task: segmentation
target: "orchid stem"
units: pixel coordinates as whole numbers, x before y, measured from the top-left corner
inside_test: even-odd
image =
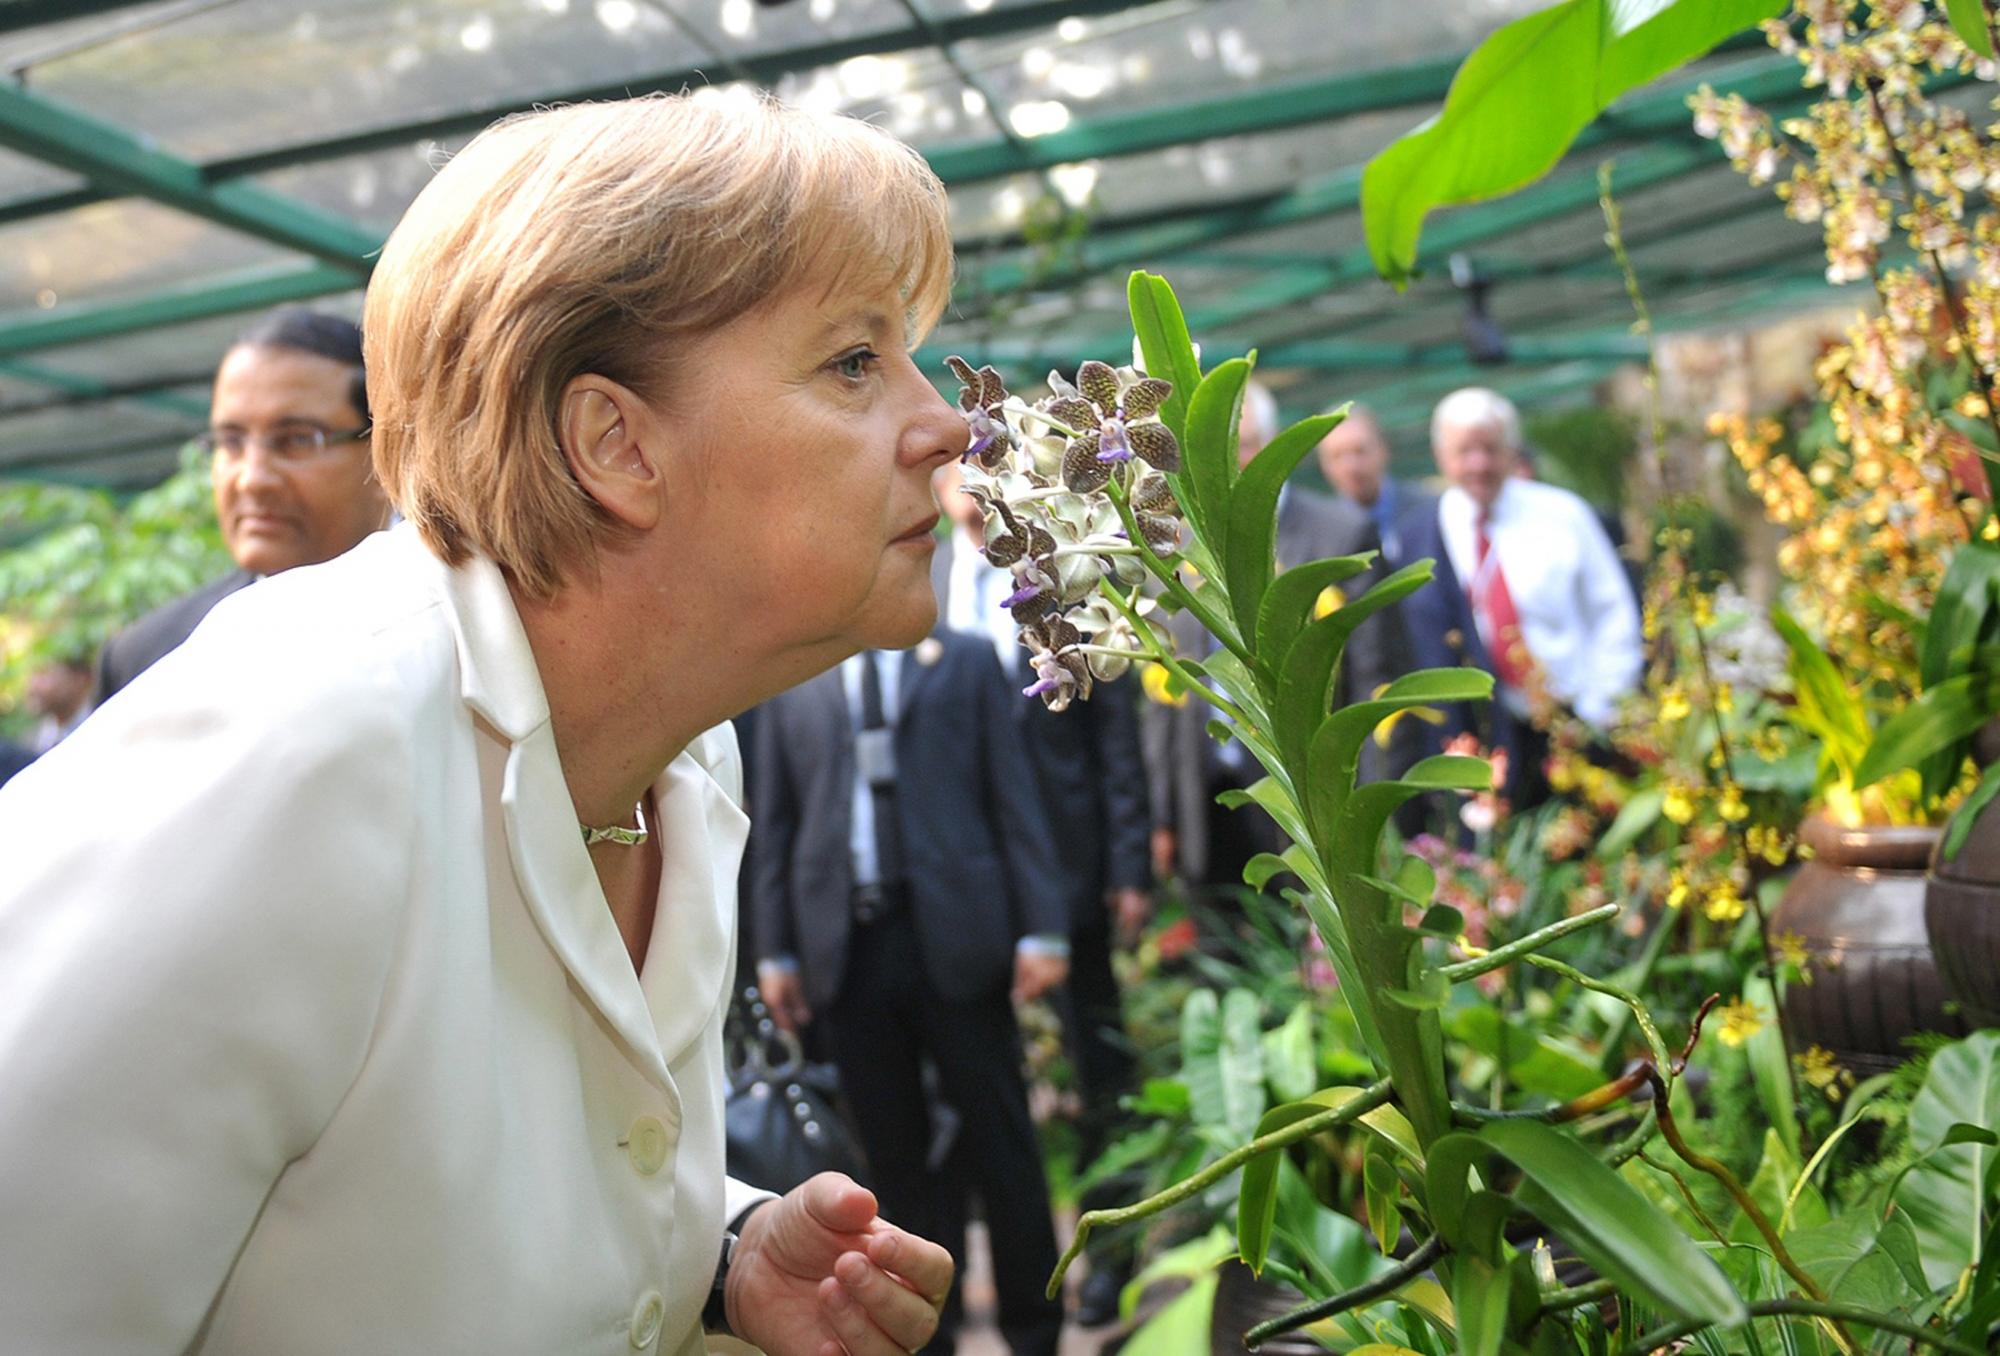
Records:
[[[1248,728],[1247,718],[1237,706],[1192,675],[1169,650],[1167,646],[1158,644],[1156,632],[1107,580],[1099,580],[1099,587],[1133,626],[1138,634],[1154,639],[1156,643],[1138,657],[1160,664],[1188,689],[1227,715],[1240,726]]]
[[[1260,1136],[1221,1157],[1207,1167],[1155,1195],[1130,1206],[1087,1211],[1078,1218],[1072,1241],[1060,1258],[1045,1293],[1051,1299],[1058,1297],[1067,1268],[1082,1253],[1090,1231],[1096,1226],[1112,1226],[1146,1218],[1197,1194],[1256,1157],[1350,1122],[1390,1101],[1392,1090],[1390,1080],[1385,1078],[1365,1087],[1347,1102]]]
[[[1478,957],[1440,967],[1440,971],[1448,981],[1455,984],[1499,968],[1557,938],[1610,919],[1621,910],[1617,903],[1609,903],[1584,913],[1560,920]]]

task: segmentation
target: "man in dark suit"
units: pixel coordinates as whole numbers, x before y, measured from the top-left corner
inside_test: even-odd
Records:
[[[1084,1111],[1080,1126],[1079,1163],[1089,1163],[1100,1153],[1136,1073],[1124,1034],[1122,1004],[1111,961],[1114,931],[1132,935],[1150,914],[1149,803],[1139,736],[1136,682],[1122,678],[1098,683],[1092,697],[1057,713],[1026,696],[1013,702],[1014,726],[1035,768],[1041,796],[1060,832],[1057,845],[1070,922],[1070,969],[1060,1002],[1065,1033],[1080,1085]],[[940,504],[953,526],[933,556],[933,579],[943,623],[956,631],[987,636],[1016,689],[1033,681],[1012,615],[1000,602],[1016,587],[1008,571],[992,566],[980,553],[984,527],[976,504],[959,491],[963,480],[955,462],[940,471],[936,483]],[[1115,1234],[1091,1253],[1091,1272],[1081,1292],[1077,1320],[1087,1326],[1116,1319],[1119,1293],[1129,1270],[1129,1239]]]
[[[220,580],[152,612],[108,640],[98,658],[96,701],[101,704],[182,643],[220,599],[265,575],[334,558],[386,523],[389,504],[373,477],[368,440],[369,420],[359,328],[343,318],[286,307],[265,317],[233,343],[218,370],[212,400],[210,429],[201,437],[211,456],[211,474],[220,528],[238,568]]]
[[[1256,853],[1279,851],[1283,845],[1275,823],[1255,807],[1227,811],[1214,802],[1223,790],[1246,787],[1263,776],[1262,768],[1234,741],[1218,745],[1205,731],[1215,714],[1204,702],[1191,699],[1179,704],[1149,703],[1141,721],[1156,829],[1155,864],[1164,874],[1173,869],[1190,884],[1221,890],[1240,884],[1242,868]],[[1280,570],[1317,559],[1380,549],[1377,534],[1367,515],[1350,504],[1288,485],[1280,495],[1275,556]],[[1383,685],[1413,668],[1401,618],[1391,609],[1367,619],[1350,638],[1340,667],[1339,696],[1343,704],[1367,700]],[[1247,387],[1239,428],[1239,461],[1246,465],[1280,429],[1275,399],[1254,381]],[[1167,623],[1179,652],[1200,657],[1212,651],[1215,643],[1189,615],[1178,612]],[[1400,747],[1383,750],[1371,740],[1362,753],[1363,779],[1378,779],[1411,760]],[[1388,572],[1379,558],[1370,571],[1348,582],[1340,596],[1356,596]]]
[[[1326,435],[1315,451],[1322,474],[1341,499],[1368,514],[1380,538],[1385,559],[1393,569],[1412,559],[1401,540],[1400,525],[1405,513],[1436,497],[1415,483],[1397,479],[1389,474],[1390,448],[1381,427],[1367,407],[1354,404],[1345,420]]]
[[[774,1016],[788,1028],[823,1019],[883,1210],[961,1255],[966,1189],[977,1190],[991,1235],[1002,1332],[1016,1353],[1055,1353],[1063,1313],[1042,1291],[1057,1256],[1047,1190],[1021,1072],[1022,1050],[1011,1002],[1038,996],[1064,979],[1069,926],[1053,831],[1015,721],[1019,702],[985,638],[943,632],[908,652],[867,652],[763,704],[756,732],[753,816],[759,828],[750,867],[760,987]],[[923,1076],[927,1060],[935,1069],[940,1094],[961,1118],[957,1142],[942,1169],[930,1166],[933,1129]],[[931,1350],[950,1351],[958,1306],[954,1298]]]

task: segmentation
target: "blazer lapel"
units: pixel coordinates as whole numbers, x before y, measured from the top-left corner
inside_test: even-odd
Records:
[[[550,947],[586,997],[615,1030],[641,1068],[664,1089],[672,1090],[659,1033],[586,851],[557,754],[546,699],[527,639],[500,570],[489,560],[475,558],[457,569],[438,565],[458,645],[463,700],[510,744],[501,791],[502,826],[522,899]],[[691,823],[694,811],[675,798],[676,831]],[[675,797],[681,792],[672,767],[660,783]],[[709,908],[705,891],[695,894],[692,903]],[[670,869],[662,883],[663,893],[676,877]],[[411,531],[410,548],[424,550]]]

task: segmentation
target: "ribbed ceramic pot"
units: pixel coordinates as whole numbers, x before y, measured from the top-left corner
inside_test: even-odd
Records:
[[[1972,1026],[2000,1026],[2000,799],[1980,810],[1957,854],[1945,861],[1942,841],[1931,861],[1926,898],[1926,920],[1932,949],[1946,988]]]
[[[1950,1003],[1932,948],[1925,917],[1926,869],[1941,834],[1937,828],[1909,826],[1842,827],[1815,815],[1801,828],[1801,838],[1814,854],[1792,880],[1769,923],[1775,939],[1791,932],[1803,940],[1812,982],[1788,985],[1784,1012],[1795,1047],[1822,1046],[1859,1077],[1885,1071],[1905,1059],[1904,1037],[1923,1031],[1959,1035],[1968,1030]]]

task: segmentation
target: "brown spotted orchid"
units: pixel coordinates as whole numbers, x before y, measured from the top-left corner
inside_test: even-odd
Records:
[[[1181,463],[1177,440],[1158,416],[1172,389],[1168,382],[1099,362],[1082,363],[1075,384],[1052,372],[1049,395],[1031,404],[1008,394],[997,372],[951,357],[946,362],[961,384],[959,408],[968,425],[963,491],[977,503],[985,520],[984,554],[992,564],[1010,571],[1016,586],[1006,599],[1036,678],[1024,691],[1057,710],[1089,696],[1093,683],[1117,677],[1151,644],[1130,621],[1153,608],[1138,592],[1147,575],[1140,553],[1172,554],[1181,538],[1180,512],[1166,477]],[[1122,594],[1116,606],[1102,594],[1106,586]],[[1126,515],[1142,540],[1134,543]]]

